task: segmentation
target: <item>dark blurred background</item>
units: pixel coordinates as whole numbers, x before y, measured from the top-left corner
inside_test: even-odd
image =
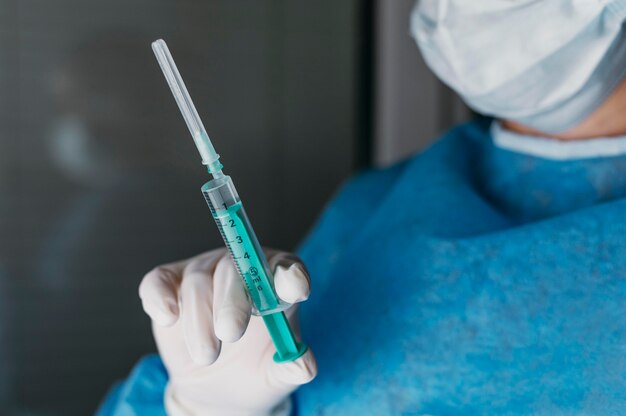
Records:
[[[154,265],[186,257],[222,245],[199,189],[207,178],[186,127],[153,56],[149,43],[158,38],[166,39],[228,173],[232,175],[263,244],[289,250],[297,246],[339,184],[357,169],[389,164],[420,149],[451,124],[467,116],[467,110],[427,71],[409,34],[408,20],[413,0],[347,1],[117,0],[0,0],[0,415],[91,415],[114,381],[124,377],[140,356],[155,350],[149,326],[137,296],[138,282]]]

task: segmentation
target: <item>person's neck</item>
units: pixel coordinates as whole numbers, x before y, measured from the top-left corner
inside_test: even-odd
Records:
[[[562,133],[552,134],[545,133],[515,122],[508,120],[502,120],[502,125],[507,129],[521,134],[555,139],[558,140],[583,140],[601,137],[610,137],[626,135],[626,80],[624,80],[597,110],[596,110],[586,119],[577,126]]]

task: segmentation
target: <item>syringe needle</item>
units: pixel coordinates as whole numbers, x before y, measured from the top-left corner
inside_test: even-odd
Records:
[[[152,42],[152,48],[159,64],[191,134],[201,156],[203,164],[207,165],[210,173],[216,173],[220,171],[222,167],[218,161],[219,157],[213,146],[196,109],[179,72],[171,54],[164,40],[160,39]]]

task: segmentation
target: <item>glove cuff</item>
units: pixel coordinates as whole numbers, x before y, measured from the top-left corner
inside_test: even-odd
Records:
[[[213,406],[205,404],[194,403],[183,400],[177,393],[176,388],[172,386],[172,383],[168,383],[164,396],[165,409],[168,416],[207,416],[218,415],[220,416],[225,414],[225,407],[217,404]],[[256,411],[248,409],[227,409],[227,414],[231,416],[291,416],[293,407],[291,396],[287,396],[283,401],[273,408],[269,410],[262,410]]]

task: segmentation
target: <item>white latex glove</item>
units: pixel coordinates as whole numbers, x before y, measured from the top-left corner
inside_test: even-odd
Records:
[[[273,361],[274,347],[261,317],[251,315],[251,305],[242,281],[226,249],[211,251],[187,260],[157,267],[145,276],[139,288],[139,294],[145,311],[151,317],[154,336],[160,353],[170,377],[165,394],[166,411],[171,415],[280,415],[289,413],[291,406],[289,394],[299,386],[312,380],[318,372],[315,359],[310,349],[301,357],[291,362],[278,364]],[[286,302],[295,303],[305,300],[310,293],[310,280],[302,263],[292,254],[266,250],[268,260],[275,277],[275,286],[278,296]],[[286,312],[297,338],[299,334],[295,305]]]

